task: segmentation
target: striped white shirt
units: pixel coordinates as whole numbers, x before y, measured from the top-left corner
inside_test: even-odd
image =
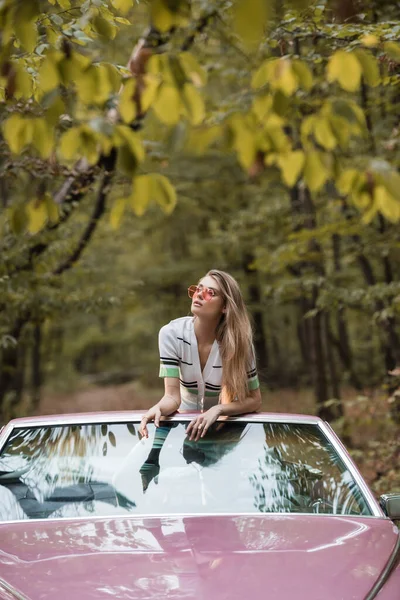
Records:
[[[214,341],[206,364],[202,372],[201,368],[197,340],[194,330],[194,317],[183,317],[174,320],[162,327],[159,334],[160,368],[159,377],[178,377],[180,381],[181,404],[180,410],[206,410],[219,402],[219,397],[222,387],[222,363],[218,343]],[[259,382],[256,368],[254,350],[249,361],[248,380],[248,389],[253,390],[259,388]]]

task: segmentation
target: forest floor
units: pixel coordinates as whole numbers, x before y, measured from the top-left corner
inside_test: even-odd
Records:
[[[375,390],[366,391],[362,397],[355,392],[351,388],[343,390],[343,402],[346,416],[332,424],[339,435],[346,440],[346,444],[363,475],[377,496],[393,491],[400,492],[400,424],[395,425],[390,417],[388,400],[382,392]],[[81,412],[142,409],[146,409],[161,398],[162,388],[145,389],[135,382],[122,385],[102,387],[91,387],[67,394],[56,394],[44,391],[37,414],[55,414],[71,412]],[[311,390],[280,389],[275,391],[263,390],[263,410],[270,412],[283,412],[309,414],[315,414],[315,404]]]

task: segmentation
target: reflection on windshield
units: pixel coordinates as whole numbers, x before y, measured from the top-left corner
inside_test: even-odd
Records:
[[[359,488],[331,445],[316,425],[270,423],[219,422],[212,426],[206,436],[197,442],[189,441],[186,435],[187,422],[164,422],[160,428],[149,425],[149,439],[141,438],[138,424],[124,423],[28,428],[14,430],[0,456],[0,520],[124,514],[231,513],[289,512],[341,514],[371,514]]]

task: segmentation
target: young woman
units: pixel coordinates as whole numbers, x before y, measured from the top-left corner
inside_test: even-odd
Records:
[[[141,422],[141,433],[148,438],[147,423],[153,420],[159,428],[160,417],[169,415],[177,411],[203,411],[188,426],[187,433],[192,441],[204,436],[210,426],[222,415],[231,416],[260,410],[261,398],[256,367],[251,325],[239,286],[235,279],[227,273],[219,270],[211,270],[197,284],[189,287],[188,292],[192,300],[191,311],[194,316],[179,318],[162,327],[159,334],[160,364],[160,377],[164,378],[165,393],[161,400],[144,415]]]

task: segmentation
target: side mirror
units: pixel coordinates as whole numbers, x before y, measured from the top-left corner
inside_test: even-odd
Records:
[[[395,520],[400,520],[400,493],[392,493],[386,494],[380,496],[379,502],[381,507],[384,512],[390,519]]]

